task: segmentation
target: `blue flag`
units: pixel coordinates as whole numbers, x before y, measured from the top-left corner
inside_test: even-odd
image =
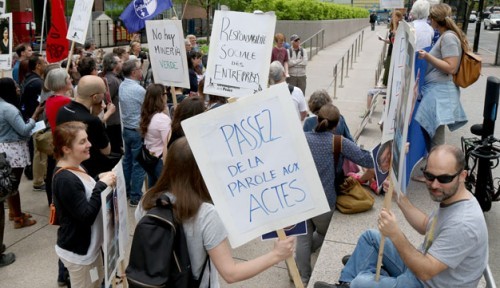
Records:
[[[131,2],[123,12],[120,17],[128,31],[132,33],[139,31],[145,27],[145,21],[152,19],[157,15],[173,6],[171,0],[132,0]]]

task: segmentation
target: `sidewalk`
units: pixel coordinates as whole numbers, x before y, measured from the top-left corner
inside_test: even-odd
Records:
[[[7,252],[15,252],[16,262],[6,267],[0,268],[0,287],[57,287],[57,259],[54,249],[56,239],[57,227],[48,224],[48,217],[49,212],[45,192],[33,192],[31,181],[23,179],[20,187],[23,210],[31,213],[38,223],[30,227],[14,230],[11,223],[7,220],[4,241],[7,246]],[[341,267],[341,257],[352,252],[358,237],[363,230],[376,227],[376,220],[383,198],[378,195],[374,209],[368,212],[357,215],[345,215],[335,212],[324,244],[320,251],[316,266],[309,287],[313,287],[314,281],[319,280],[333,282],[337,280]],[[368,28],[364,30],[363,49],[349,74],[350,78],[344,79],[344,88],[337,88],[337,99],[333,103],[339,107],[346,120],[353,135],[362,119],[358,117],[366,107],[366,92],[373,87],[376,66],[383,43],[377,39],[376,33],[382,34],[386,32],[385,26],[379,25],[374,32]],[[310,61],[307,67],[308,79],[306,97],[318,89],[326,89],[333,97],[333,67],[349,48],[358,35],[356,33],[324,49]],[[486,80],[483,75],[477,83],[462,92],[462,100],[471,124],[454,133],[447,133],[447,142],[460,146],[460,136],[464,135],[469,136],[469,126],[482,121],[482,110]],[[260,287],[289,288],[294,287],[288,276],[284,262],[251,279],[232,285],[222,283],[221,287]],[[495,277],[500,280],[500,239],[495,239],[495,235],[500,235],[500,228],[495,225],[500,218],[499,203],[494,203],[492,210],[485,214],[490,231],[490,266]],[[233,251],[233,256],[237,262],[242,262],[256,257],[272,249],[272,241],[263,242],[257,239]],[[382,112],[381,100],[374,114],[372,123],[367,125],[359,140],[365,148],[370,149],[380,140],[380,131],[376,123]],[[409,197],[420,207],[427,211],[435,204],[430,201],[424,186],[412,182],[409,189]],[[396,206],[395,211],[401,227],[409,239],[416,245],[420,244],[422,238],[414,233],[403,218]],[[483,73],[487,76],[500,76],[500,67],[484,66]],[[135,223],[133,217],[133,209],[129,207],[129,229],[132,234]]]

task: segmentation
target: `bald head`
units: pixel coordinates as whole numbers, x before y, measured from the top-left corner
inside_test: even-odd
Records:
[[[439,162],[446,159],[448,161],[447,165],[454,165],[457,171],[463,170],[465,166],[465,158],[464,154],[460,148],[448,144],[444,144],[433,147],[429,153],[428,158],[428,162],[431,158],[434,160]],[[455,163],[450,163],[452,158]]]
[[[104,93],[106,92],[106,86],[104,82],[100,77],[92,75],[88,75],[83,77],[79,80],[79,81],[77,89],[77,97],[81,99],[82,100],[88,100],[94,95]]]

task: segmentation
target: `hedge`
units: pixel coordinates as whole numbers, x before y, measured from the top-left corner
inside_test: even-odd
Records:
[[[339,19],[362,18],[367,18],[370,12],[366,9],[344,5],[325,2],[321,2],[317,0],[252,0],[246,11],[251,12],[255,10],[268,11],[275,11],[278,20],[328,20]]]

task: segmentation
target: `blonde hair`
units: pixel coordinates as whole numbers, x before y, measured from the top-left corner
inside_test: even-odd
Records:
[[[452,9],[448,4],[442,3],[438,4],[432,6],[430,10],[430,18],[434,20],[440,26],[452,31],[456,34],[460,41],[463,51],[468,51],[470,50],[468,42],[465,36],[452,19]]]
[[[403,15],[401,11],[397,10],[395,10],[392,14],[391,18],[390,27],[390,31],[396,31],[398,26],[394,24],[394,17],[396,17],[401,20],[403,19]]]

